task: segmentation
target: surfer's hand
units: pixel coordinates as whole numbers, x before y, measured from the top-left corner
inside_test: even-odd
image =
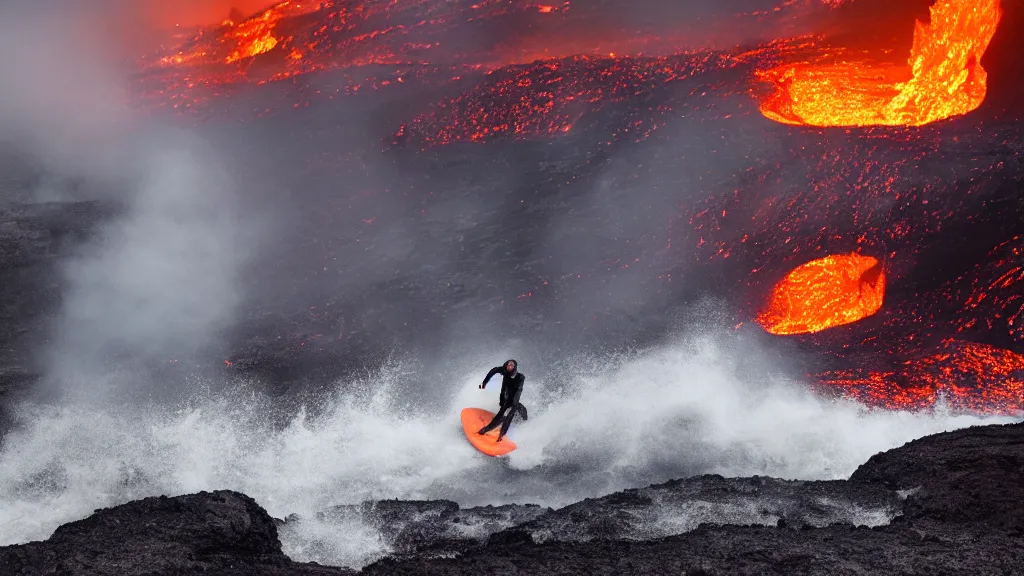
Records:
[[[485,388],[485,384],[481,384],[480,386],[479,384],[479,389],[483,389]]]

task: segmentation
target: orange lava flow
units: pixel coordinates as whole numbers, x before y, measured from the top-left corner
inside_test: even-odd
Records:
[[[306,14],[322,8],[321,4],[300,2],[289,0],[276,4],[255,15],[238,22],[226,20],[216,26],[204,30],[197,36],[182,40],[182,44],[170,54],[159,58],[155,63],[161,67],[180,67],[220,65],[231,64],[268,53],[276,47],[288,43],[293,37],[282,33],[277,29],[283,20]],[[141,62],[142,66],[146,68],[145,62]]]
[[[852,323],[875,314],[882,306],[885,289],[885,279],[881,264],[876,258],[854,254],[830,256],[806,263],[796,268],[774,286],[767,306],[758,314],[757,321],[767,332],[777,335],[786,335],[815,333],[834,327]]]
[[[237,48],[226,58],[226,63],[230,64],[239,60],[259,55],[270,51],[279,43],[279,39],[274,36],[274,29],[283,15],[279,12],[267,9],[260,17],[247,20],[232,28],[227,37],[237,42]]]
[[[944,342],[942,350],[926,357],[904,363],[899,373],[849,370],[831,372],[820,375],[820,381],[823,386],[837,390],[844,396],[870,405],[887,409],[927,409],[936,406],[941,400],[951,411],[993,414],[1019,414],[1024,412],[1024,356],[1011,351],[980,343],[951,340]]]
[[[788,65],[760,72],[759,77],[775,86],[775,92],[761,103],[760,110],[769,119],[792,125],[833,126],[900,125],[917,126],[968,113],[980,106],[986,97],[987,73],[979,63],[994,35],[1002,15],[1000,0],[939,0],[931,9],[931,24],[916,23],[911,54],[906,67],[850,62],[828,65]]]

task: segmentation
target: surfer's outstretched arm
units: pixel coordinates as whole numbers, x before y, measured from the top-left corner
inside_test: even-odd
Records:
[[[484,389],[491,378],[496,374],[502,371],[502,367],[500,366],[491,369],[484,378],[483,382],[480,386],[481,389]]]

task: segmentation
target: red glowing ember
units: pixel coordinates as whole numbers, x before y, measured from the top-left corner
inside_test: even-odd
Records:
[[[759,77],[775,86],[775,92],[762,103],[761,110],[766,117],[779,122],[798,125],[829,126],[899,125],[918,126],[970,112],[980,106],[986,96],[987,74],[979,62],[994,35],[1001,17],[1000,0],[939,0],[931,9],[931,24],[917,23],[910,57],[906,67],[858,62],[846,62],[830,65],[788,65],[762,72]]]
[[[204,29],[195,36],[187,39],[170,53],[162,56],[152,66],[143,62],[143,66],[174,67],[216,66],[231,64],[269,52],[280,44],[289,44],[295,37],[277,29],[283,19],[296,17],[322,9],[319,4],[287,1],[275,5],[251,17],[238,22],[226,20],[216,27]]]
[[[911,360],[904,363],[899,371],[879,372],[856,370],[833,371],[820,375],[823,386],[839,391],[842,395],[873,406],[891,409],[919,409],[930,408],[941,402],[950,410],[983,413],[1020,414],[1024,409],[1024,356],[1011,351],[984,344],[951,340],[944,343],[941,351],[918,360]]]
[[[979,268],[971,295],[966,301],[957,315],[957,331],[961,333],[982,324],[989,330],[996,329],[1003,331],[1018,341],[1024,339],[1024,261],[1024,247],[1021,236],[1017,236],[993,249],[989,254],[989,259],[984,266]],[[989,314],[978,314],[979,311],[989,311]]]
[[[757,321],[769,334],[784,335],[815,333],[834,327],[852,323],[875,314],[882,306],[885,289],[885,278],[881,263],[876,258],[855,254],[829,256],[806,263],[796,268],[774,286],[769,302],[763,311],[758,315]]]
[[[460,141],[479,142],[498,136],[521,138],[562,135],[570,132],[583,115],[609,105],[651,92],[654,88],[729,64],[727,56],[709,53],[656,58],[595,58],[583,56],[539,62],[529,66],[512,68],[493,73],[486,83],[463,95],[440,103],[432,113],[420,115],[400,128],[398,135],[426,145],[437,145]],[[642,139],[657,126],[641,122],[631,128],[635,139]]]
[[[576,45],[571,39],[523,40],[522,46],[515,42],[497,42],[489,48],[478,46],[481,26],[517,26],[526,32],[540,23],[564,18],[569,6],[484,0],[474,4],[421,0],[398,3],[388,0],[363,0],[355,3],[330,0],[307,2],[291,0],[274,5],[250,17],[233,19],[176,38],[175,47],[140,59],[142,95],[159,107],[170,105],[179,110],[198,110],[212,98],[232,94],[247,84],[268,85],[312,73],[344,69],[357,71],[335,75],[329,83],[333,95],[357,93],[362,88],[393,85],[415,77],[435,76],[442,81],[525,61],[561,56]],[[387,67],[360,72],[358,68],[372,66]],[[304,106],[309,100],[295,103],[295,107]]]

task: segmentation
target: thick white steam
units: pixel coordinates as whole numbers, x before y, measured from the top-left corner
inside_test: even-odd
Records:
[[[3,79],[3,88],[0,92],[0,144],[15,147],[46,169],[65,177],[116,178],[127,151],[124,138],[132,128],[133,119],[128,110],[127,90],[110,58],[110,45],[102,40],[105,35],[113,35],[86,2],[12,0],[0,6],[0,75]]]
[[[118,30],[133,13],[131,5],[115,0],[89,0],[85,2],[16,0],[0,7],[0,74],[4,79],[4,90],[0,91],[0,143],[43,172],[43,183],[69,180],[84,184],[82,193],[109,202],[119,214],[95,232],[95,239],[62,265],[66,271],[62,314],[49,328],[53,329],[46,377],[53,383],[91,398],[108,370],[102,362],[114,358],[171,359],[203,349],[230,321],[240,300],[236,277],[243,262],[243,224],[229,177],[218,165],[218,153],[196,135],[162,127],[133,113],[129,104],[130,80],[120,72],[115,56]],[[49,184],[45,184],[37,199],[55,199]]]
[[[116,349],[165,360],[174,354],[191,353],[203,347],[231,320],[241,297],[235,284],[243,253],[236,212],[232,205],[228,178],[208,159],[211,155],[202,142],[190,137],[164,134],[165,141],[142,151],[138,158],[140,171],[127,212],[104,228],[96,240],[66,266],[69,289],[64,301],[64,313],[57,329],[53,360],[59,370],[54,377],[69,378],[82,371],[82,366]]]

